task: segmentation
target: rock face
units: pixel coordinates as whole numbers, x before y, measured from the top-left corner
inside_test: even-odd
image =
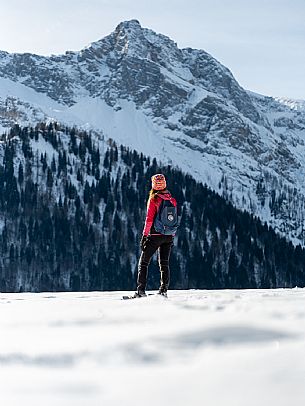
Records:
[[[16,122],[33,124],[44,119],[51,119],[98,130],[106,136],[186,170],[228,198],[237,206],[248,210],[257,215],[296,242],[305,242],[303,233],[304,223],[305,131],[305,103],[262,96],[243,90],[229,70],[204,51],[189,48],[180,50],[170,38],[141,27],[137,19],[120,23],[113,33],[78,52],[68,52],[64,55],[46,57],[29,54],[14,54],[0,52],[0,123],[4,129]]]

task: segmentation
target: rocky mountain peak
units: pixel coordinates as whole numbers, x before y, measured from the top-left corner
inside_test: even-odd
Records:
[[[115,38],[114,50],[117,52],[127,54],[134,53],[138,50],[140,53],[143,48],[143,45],[146,46],[146,39],[142,28],[138,20],[132,20],[126,21],[120,23],[116,28],[113,34]]]
[[[142,30],[142,27],[140,23],[137,19],[130,19],[132,20],[128,20],[120,22],[117,26],[115,30],[116,32],[120,32],[127,31],[130,33],[132,32],[130,31],[137,31]]]
[[[152,30],[145,28],[143,28],[138,20],[122,21],[111,34],[91,44],[88,48],[97,52],[101,55],[98,51],[102,50],[104,54],[114,53],[116,55],[120,57],[124,56],[131,57],[143,58],[154,61],[166,63],[174,55],[175,58],[183,58],[182,53],[175,42],[165,35],[157,33]],[[87,48],[79,52],[83,54]]]
[[[141,26],[138,20],[124,21],[117,25],[114,31],[107,36],[99,40],[92,43],[87,47],[78,52],[78,60],[92,59],[115,58],[120,58],[124,56],[129,56],[135,54],[143,55],[143,52],[147,46],[147,42],[144,34],[144,30]]]

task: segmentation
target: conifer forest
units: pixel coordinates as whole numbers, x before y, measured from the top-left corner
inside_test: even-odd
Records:
[[[42,123],[33,128],[16,126],[0,138],[0,292],[45,291],[134,290],[136,285],[137,263],[140,253],[139,245],[144,223],[151,176],[156,173],[163,172],[167,179],[168,188],[178,202],[181,223],[171,255],[171,289],[267,288],[305,286],[305,250],[299,245],[295,246],[284,238],[275,233],[273,229],[248,213],[237,209],[226,199],[173,166],[163,166],[157,161],[117,144],[113,140],[104,141],[99,134],[70,128],[54,123]],[[155,256],[149,268],[148,289],[158,288],[159,274],[157,262]]]

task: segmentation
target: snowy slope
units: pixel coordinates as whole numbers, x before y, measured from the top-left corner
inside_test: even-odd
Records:
[[[237,207],[245,209],[267,221],[278,231],[297,242],[305,243],[305,188],[303,180],[305,176],[305,102],[272,98],[245,91],[238,83],[229,70],[204,51],[187,48],[181,49],[169,38],[142,27],[136,19],[120,23],[113,33],[78,52],[68,52],[64,55],[45,57],[28,54],[14,54],[0,52],[0,129],[8,129],[13,123],[32,124],[44,120],[53,120],[94,130],[103,135],[167,163],[178,166],[232,201]]]
[[[126,302],[121,300],[122,292],[15,294],[0,294],[1,307],[0,322],[1,330],[0,375],[1,403],[7,406],[28,405],[35,406],[55,404],[69,406],[121,405],[132,406],[136,403],[165,406],[170,405],[183,406],[187,405],[270,406],[302,405],[304,400],[305,346],[304,302],[305,292],[302,288],[290,290],[220,291],[172,291],[168,300],[155,296]]]

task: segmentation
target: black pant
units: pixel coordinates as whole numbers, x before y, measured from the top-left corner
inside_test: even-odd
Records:
[[[158,250],[158,260],[160,272],[160,288],[166,291],[168,288],[170,275],[169,264],[169,260],[172,244],[173,246],[173,236],[163,235],[153,235],[149,236],[145,244],[140,257],[138,267],[137,289],[140,290],[145,291],[146,287],[148,266],[154,253]]]

